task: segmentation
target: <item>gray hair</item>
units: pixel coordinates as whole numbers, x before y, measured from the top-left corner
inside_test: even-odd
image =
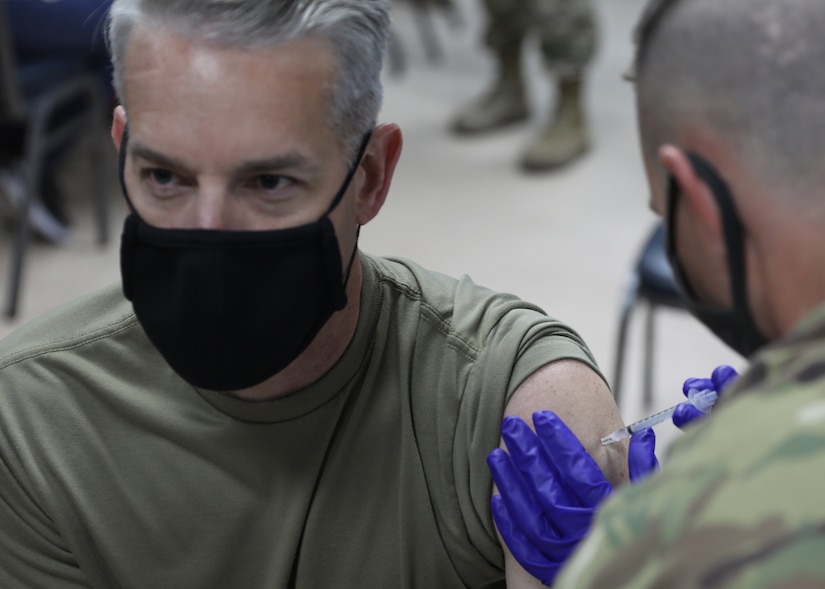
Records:
[[[168,27],[188,36],[221,45],[253,49],[272,47],[291,40],[313,36],[326,39],[339,61],[331,100],[329,122],[342,140],[342,144],[354,156],[362,138],[375,124],[382,105],[383,93],[381,74],[389,31],[389,0],[115,0],[110,9],[107,34],[114,72],[114,88],[120,100],[125,101],[123,66],[128,45],[136,27],[146,24]]]
[[[636,32],[637,48],[635,72],[642,143],[646,158],[654,159],[657,148],[664,143],[684,143],[680,131],[690,126],[713,130],[730,148],[736,150],[755,179],[810,200],[822,194],[825,142],[825,48],[822,38],[825,27],[825,2],[818,0],[653,0],[645,11]]]

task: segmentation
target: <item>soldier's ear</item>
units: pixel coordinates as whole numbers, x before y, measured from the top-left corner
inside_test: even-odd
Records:
[[[659,151],[659,156],[662,166],[677,184],[685,206],[691,207],[696,216],[717,239],[724,240],[721,215],[717,202],[711,189],[697,173],[684,150],[672,145],[663,145]]]

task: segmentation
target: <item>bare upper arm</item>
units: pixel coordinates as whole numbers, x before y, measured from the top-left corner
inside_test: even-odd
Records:
[[[627,443],[601,446],[600,438],[624,425],[612,395],[607,386],[598,374],[584,363],[574,360],[560,360],[544,366],[531,375],[515,392],[505,408],[504,416],[518,416],[532,427],[532,414],[537,411],[550,410],[556,413],[579,439],[599,465],[608,481],[615,487],[627,482]],[[542,587],[541,583],[524,570],[511,555],[504,542],[500,538],[505,554],[505,567],[508,588]]]

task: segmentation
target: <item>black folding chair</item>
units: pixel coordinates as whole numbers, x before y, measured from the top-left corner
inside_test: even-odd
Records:
[[[102,87],[99,78],[83,60],[63,57],[46,57],[18,62],[14,54],[13,33],[9,24],[4,3],[0,2],[0,129],[22,128],[23,143],[19,169],[23,177],[22,197],[14,203],[13,241],[5,313],[10,319],[16,316],[26,253],[30,240],[30,228],[29,217],[32,203],[42,199],[39,191],[47,157],[58,147],[67,144],[84,132],[90,132],[103,122],[102,103]],[[100,174],[92,173],[92,188],[97,229],[97,239],[100,244],[107,242],[107,202],[103,180]],[[95,164],[101,160],[97,140],[93,141],[89,156]]]

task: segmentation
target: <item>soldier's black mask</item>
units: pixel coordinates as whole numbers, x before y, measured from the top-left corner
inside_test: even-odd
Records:
[[[679,186],[674,177],[669,177],[666,223],[667,234],[666,245],[667,254],[673,269],[677,284],[688,304],[690,311],[720,339],[743,356],[748,357],[766,344],[767,340],[756,325],[748,303],[742,224],[728,186],[710,164],[694,153],[687,153],[688,157],[695,171],[711,190],[719,207],[727,254],[727,262],[730,280],[732,307],[725,309],[712,306],[699,300],[676,251],[676,215],[678,198],[680,194]]]

